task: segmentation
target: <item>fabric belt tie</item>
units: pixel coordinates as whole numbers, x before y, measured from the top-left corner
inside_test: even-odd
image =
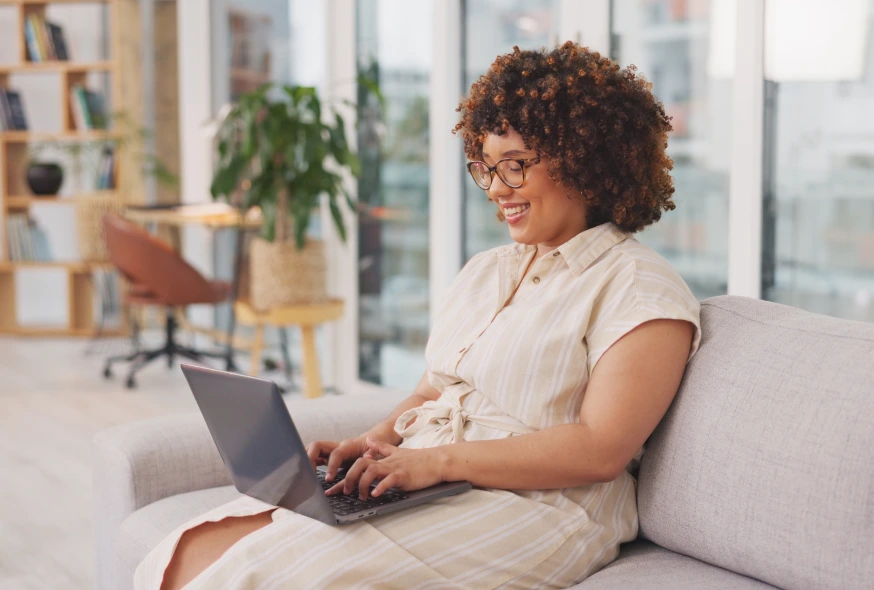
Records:
[[[435,401],[429,401],[418,407],[408,410],[399,416],[395,425],[396,432],[405,439],[417,434],[430,425],[438,425],[437,433],[451,432],[452,443],[464,441],[463,432],[466,423],[470,422],[491,428],[518,434],[535,433],[534,429],[510,417],[482,416],[472,414],[463,407],[458,400],[442,397]]]

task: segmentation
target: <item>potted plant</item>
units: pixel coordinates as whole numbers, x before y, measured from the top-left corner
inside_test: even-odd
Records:
[[[346,240],[346,232],[340,202],[344,201],[353,212],[355,205],[343,182],[343,171],[348,170],[354,177],[359,174],[360,165],[356,154],[348,146],[343,117],[335,112],[323,112],[323,106],[315,89],[311,87],[271,84],[241,96],[222,122],[216,134],[218,160],[211,188],[213,197],[223,199],[246,210],[254,206],[260,207],[264,220],[263,233],[252,241],[249,251],[249,291],[252,307],[261,310],[291,304],[326,300],[326,265],[323,242],[307,235],[311,214],[325,198],[340,238]]]
[[[43,196],[54,196],[58,194],[64,178],[63,168],[57,162],[45,161],[35,157],[31,157],[28,162],[26,173],[26,178],[28,186],[33,194],[38,197]]]

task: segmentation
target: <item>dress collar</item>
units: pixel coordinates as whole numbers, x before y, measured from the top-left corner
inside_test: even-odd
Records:
[[[565,260],[574,274],[578,275],[585,271],[591,264],[616,245],[631,237],[630,233],[623,231],[611,222],[608,222],[585,230],[563,244],[557,249]]]
[[[608,222],[581,232],[557,248],[573,273],[578,275],[585,271],[593,262],[614,246],[629,238],[631,234],[620,229],[614,223]],[[520,255],[534,251],[536,246],[526,244],[512,243],[497,249],[497,256],[507,256]]]

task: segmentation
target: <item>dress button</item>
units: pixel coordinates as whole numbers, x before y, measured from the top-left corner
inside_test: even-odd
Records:
[[[559,253],[561,252],[557,251],[553,253],[553,257],[557,257],[561,254]]]
[[[540,278],[535,276],[535,277],[532,278],[533,283],[538,284],[540,282]]]

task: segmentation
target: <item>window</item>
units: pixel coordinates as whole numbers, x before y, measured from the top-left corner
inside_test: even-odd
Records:
[[[838,10],[833,3],[798,3],[768,0],[765,13],[765,133],[762,298],[824,314],[858,320],[874,321],[874,119],[871,112],[874,96],[874,0],[847,0]],[[815,43],[810,41],[809,31],[816,31]]]
[[[675,210],[665,213],[660,221],[637,236],[640,241],[651,246],[667,259],[682,276],[699,299],[726,293],[728,272],[728,197],[730,164],[732,71],[735,31],[734,3],[715,0],[680,2],[669,0],[612,0],[612,57],[623,67],[634,64],[653,85],[653,91],[672,118],[673,131],[669,139],[668,152],[674,161]]]
[[[432,59],[432,3],[397,0],[360,0],[357,4],[357,52],[359,73],[377,84],[383,97],[383,105],[363,84],[359,91],[360,118],[358,143],[363,170],[358,185],[359,202],[359,376],[361,380],[392,387],[413,388],[425,370],[424,349],[429,331],[429,144],[428,139],[430,70]]]

